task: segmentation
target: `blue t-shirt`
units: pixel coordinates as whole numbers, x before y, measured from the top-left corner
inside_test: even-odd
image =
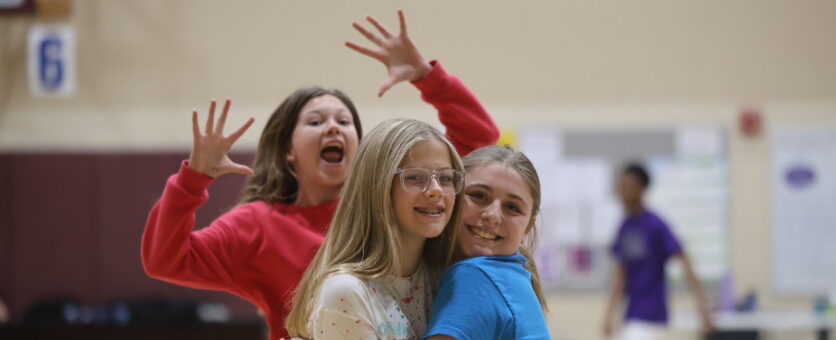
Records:
[[[457,262],[443,273],[438,293],[433,303],[431,320],[425,337],[442,334],[461,339],[550,339],[549,331],[539,302],[531,284],[530,274],[525,268],[526,258],[518,252],[509,256],[474,257]]]
[[[666,324],[668,319],[665,264],[672,255],[682,251],[682,246],[672,233],[666,223],[654,213],[646,210],[640,214],[628,217],[623,221],[611,250],[616,258],[625,267],[626,284],[625,288],[628,300],[628,304],[625,317],[626,320],[640,320]]]

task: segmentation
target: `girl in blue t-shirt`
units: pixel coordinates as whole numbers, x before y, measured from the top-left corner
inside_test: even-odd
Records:
[[[435,299],[430,324],[424,338],[436,339],[549,339],[549,334],[544,315],[547,310],[537,271],[531,255],[536,238],[534,223],[540,204],[540,188],[538,175],[532,163],[524,154],[506,146],[487,146],[474,151],[463,158],[466,175],[461,223],[457,224],[457,258],[464,259],[450,266],[444,273]]]

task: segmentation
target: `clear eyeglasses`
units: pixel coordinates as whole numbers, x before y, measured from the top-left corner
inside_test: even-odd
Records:
[[[431,178],[435,178],[437,182],[445,193],[454,195],[460,193],[463,187],[464,181],[464,173],[460,171],[452,169],[432,170],[421,168],[398,168],[395,174],[399,175],[401,184],[405,191],[412,192],[423,192],[427,190],[429,186]]]

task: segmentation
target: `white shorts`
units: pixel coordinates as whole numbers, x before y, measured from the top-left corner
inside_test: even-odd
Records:
[[[618,335],[613,339],[620,340],[661,340],[666,330],[665,325],[652,322],[633,320],[626,321]]]

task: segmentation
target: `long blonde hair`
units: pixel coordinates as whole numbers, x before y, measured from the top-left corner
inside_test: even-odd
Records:
[[[529,159],[521,152],[515,150],[509,146],[487,146],[475,150],[463,158],[463,163],[466,170],[495,163],[500,163],[516,171],[525,181],[528,185],[532,196],[532,204],[531,217],[526,230],[527,235],[524,244],[520,246],[519,251],[527,258],[526,269],[530,272],[532,285],[544,313],[548,312],[545,296],[540,283],[539,275],[533,255],[538,238],[538,231],[536,227],[536,217],[540,210],[541,198],[541,191],[539,177],[535,168]]]
[[[453,169],[464,171],[462,162],[451,143],[436,129],[423,122],[407,119],[394,119],[385,121],[372,130],[361,143],[350,175],[345,184],[343,194],[323,244],[301,279],[292,301],[293,306],[285,322],[288,333],[294,337],[310,338],[307,326],[320,286],[327,276],[333,274],[349,274],[364,280],[397,277],[401,274],[399,250],[400,246],[399,230],[391,200],[391,191],[395,172],[412,147],[424,141],[439,140],[447,146]],[[459,224],[461,205],[461,195],[457,195],[451,217],[440,236],[427,240],[421,258],[433,275],[437,275],[452,262],[455,241],[455,226]]]

